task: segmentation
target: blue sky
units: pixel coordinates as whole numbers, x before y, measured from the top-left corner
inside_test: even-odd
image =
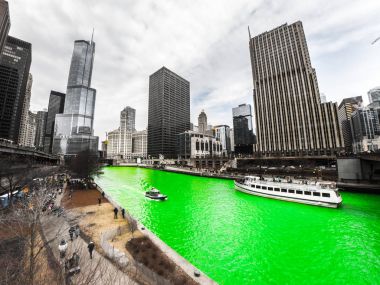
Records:
[[[345,97],[362,95],[367,102],[366,91],[380,84],[380,42],[371,46],[372,41],[380,35],[380,1],[376,0],[321,0],[317,1],[297,0],[278,1],[238,0],[231,1],[223,0],[167,0],[163,1],[145,0],[114,0],[110,1],[90,0],[9,0],[12,25],[10,35],[33,43],[33,59],[31,71],[34,78],[32,91],[31,110],[36,111],[47,107],[50,89],[65,92],[74,39],[90,39],[93,26],[95,29],[96,51],[92,84],[97,90],[94,132],[104,140],[105,132],[118,128],[120,111],[127,105],[137,109],[136,118],[137,129],[146,128],[147,121],[149,76],[162,66],[168,67],[191,82],[191,118],[195,124],[200,110],[205,109],[210,124],[232,124],[232,107],[242,103],[252,104],[252,80],[248,44],[247,26],[250,26],[252,36],[286,23],[290,24],[301,19],[303,23],[312,63],[317,73],[320,91],[326,94],[328,100],[339,102]]]

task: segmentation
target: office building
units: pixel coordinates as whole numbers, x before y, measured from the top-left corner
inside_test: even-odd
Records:
[[[0,59],[4,48],[10,28],[11,24],[10,19],[9,6],[7,1],[1,0],[0,1]]]
[[[366,152],[371,151],[378,151],[380,148],[380,124],[377,111],[372,108],[362,107],[353,112],[351,118],[352,122],[353,140],[353,149],[354,153]]]
[[[369,102],[371,103],[376,102],[380,102],[380,87],[375,87],[377,88],[374,88],[368,91]]]
[[[207,121],[207,116],[203,109],[198,117],[198,129],[200,133],[205,134],[208,128]]]
[[[46,109],[42,111],[38,111],[36,115],[36,127],[35,142],[35,146],[37,150],[43,151],[44,149],[44,139],[46,126],[47,118],[47,113]]]
[[[120,128],[122,132],[127,131],[134,132],[135,130],[135,120],[136,110],[128,106],[121,111],[120,116]]]
[[[352,148],[353,140],[353,136],[351,122],[351,117],[353,112],[359,108],[362,107],[363,103],[362,96],[355,96],[357,97],[352,97],[343,99],[341,103],[339,105],[338,112],[338,116],[341,127],[343,138],[345,150],[346,153],[350,153],[354,150]]]
[[[257,140],[256,151],[257,155],[266,157],[275,156],[293,157],[302,156],[332,156],[343,148],[343,140],[337,113],[337,103],[321,103],[316,73],[314,68],[312,67],[302,23],[297,22],[290,25],[285,24],[272,30],[251,38],[249,42],[253,81],[253,93]]]
[[[32,48],[31,44],[8,35],[0,60],[0,138],[9,139],[16,143],[18,143],[20,132],[21,119],[24,101],[31,62],[31,56]]]
[[[25,134],[24,142],[24,146],[31,147],[35,147],[35,143],[36,127],[36,113],[34,113],[30,111],[28,111],[26,127]]]
[[[251,105],[247,104],[240,104],[239,106],[232,109],[233,120],[234,138],[234,148],[236,153],[244,155],[251,154],[253,153],[253,145],[255,142],[255,137],[253,133],[252,116]]]
[[[230,138],[231,152],[234,152],[235,150],[235,146],[234,133],[234,129],[232,128],[230,128]]]
[[[91,87],[91,82],[93,65],[95,50],[95,42],[82,40],[78,40],[74,42],[74,49],[71,62],[63,114],[56,114],[53,143],[53,153],[64,155],[75,155],[82,151],[88,150],[98,156],[98,137],[94,136],[93,131],[93,126],[96,95],[96,90]]]
[[[177,158],[179,159],[202,158],[206,158],[219,157],[223,154],[222,146],[221,142],[214,137],[209,135],[198,132],[190,131],[186,131],[182,133],[176,135],[176,144]]]
[[[190,129],[190,83],[165,67],[163,67],[150,76],[149,83],[149,98],[148,121],[148,155],[155,157],[162,155],[166,158],[176,158],[176,135]]]
[[[48,153],[52,153],[53,141],[54,133],[55,119],[57,114],[62,114],[64,109],[65,99],[66,94],[55,91],[52,90],[49,97],[49,101],[47,115],[46,124],[44,134],[44,152]]]
[[[22,110],[21,114],[20,125],[19,139],[18,140],[20,145],[27,145],[27,128],[29,112],[31,97],[31,92],[33,81],[33,79],[32,74],[29,74],[25,95],[23,102]]]
[[[231,152],[231,146],[230,131],[230,127],[227,125],[217,125],[219,126],[214,126],[213,130],[214,132],[214,137],[221,143],[222,147],[222,155],[224,156],[228,156]]]

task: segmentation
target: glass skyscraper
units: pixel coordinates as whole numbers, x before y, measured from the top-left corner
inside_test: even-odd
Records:
[[[67,89],[63,114],[57,114],[56,116],[54,129],[53,154],[74,155],[85,150],[89,150],[96,153],[98,149],[98,137],[93,136],[93,123],[96,94],[96,90],[91,87],[91,81],[93,64],[95,49],[95,43],[91,41],[78,40],[74,42],[74,49],[69,73]]]

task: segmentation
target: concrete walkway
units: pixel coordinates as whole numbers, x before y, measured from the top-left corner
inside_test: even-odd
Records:
[[[65,239],[68,244],[68,248],[66,254],[66,259],[72,256],[73,252],[77,252],[80,257],[80,273],[73,276],[72,280],[74,284],[80,284],[109,285],[114,284],[118,285],[125,284],[137,284],[125,273],[121,271],[112,263],[97,252],[95,247],[93,254],[93,258],[91,259],[87,248],[87,244],[81,237],[75,238],[70,242],[69,229],[77,221],[70,219],[70,213],[67,213],[60,217],[49,215],[43,216],[41,221],[42,227],[46,240],[50,241],[50,246],[56,259],[61,261],[60,262],[64,271],[64,262],[59,255],[58,246],[61,240]],[[56,201],[56,205],[60,205],[63,194],[57,196]]]

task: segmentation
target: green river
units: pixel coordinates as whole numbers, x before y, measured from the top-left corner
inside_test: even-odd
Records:
[[[220,284],[380,284],[380,195],[360,194],[342,192],[343,206],[338,209],[332,209],[281,201],[248,195],[234,190],[233,181],[229,180],[199,177],[141,168],[129,167],[106,167],[103,174],[95,180],[102,189],[172,248],[205,273]],[[166,202],[157,202],[146,199],[139,182],[142,178],[169,197]]]

